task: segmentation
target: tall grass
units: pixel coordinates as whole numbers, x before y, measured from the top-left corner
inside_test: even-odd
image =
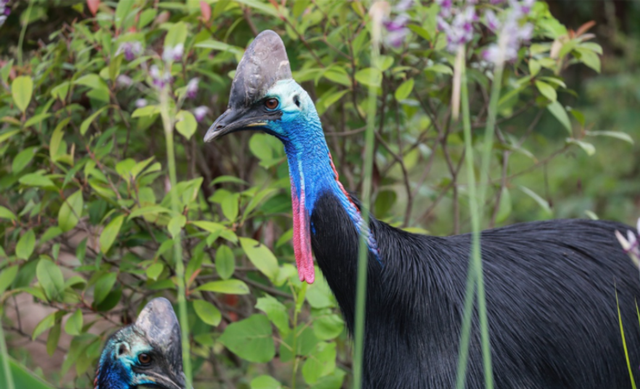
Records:
[[[353,363],[353,389],[361,389],[364,351],[364,338],[365,324],[368,253],[367,236],[366,232],[369,225],[369,211],[370,207],[374,151],[374,136],[377,105],[377,87],[375,86],[376,74],[371,71],[371,78],[369,82],[367,116],[365,139],[365,154],[363,167],[362,206],[362,225],[360,231],[356,302],[354,358]],[[374,1],[370,11],[370,18],[372,38],[371,51],[371,67],[377,68],[379,61],[380,40],[383,11],[383,2]]]
[[[9,357],[5,340],[3,326],[2,328],[1,318],[4,313],[0,311],[0,352],[2,355],[2,368],[4,372],[4,376],[6,381],[5,389],[15,389],[12,373],[9,364]]]
[[[181,332],[183,366],[183,370],[185,374],[187,389],[192,388],[192,374],[190,354],[189,331],[185,290],[185,272],[182,258],[181,231],[173,237],[174,258],[178,292],[177,295]],[[169,169],[169,175],[171,186],[171,208],[173,217],[179,215],[179,208],[177,191],[173,190],[176,187],[177,181],[174,144],[173,139],[173,131],[175,123],[170,114],[168,89],[165,85],[160,92],[160,104],[161,116],[165,133],[168,165]]]

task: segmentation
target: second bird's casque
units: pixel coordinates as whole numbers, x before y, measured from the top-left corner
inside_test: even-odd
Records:
[[[453,388],[455,383],[468,260],[471,246],[471,235],[440,237],[412,234],[392,227],[373,218],[368,226],[363,226],[358,201],[345,191],[338,179],[314,104],[305,90],[293,80],[284,44],[276,32],[264,31],[252,42],[238,66],[231,90],[228,109],[214,123],[205,136],[205,142],[239,130],[259,130],[275,136],[284,144],[290,171],[294,229],[293,242],[300,280],[314,281],[312,252],[339,304],[349,329],[353,331],[359,231],[368,233],[369,257],[365,339],[364,381],[365,388]],[[582,220],[555,220],[521,224],[484,231],[481,239],[494,376],[496,388],[629,388],[630,383],[617,315],[616,292],[618,297],[632,366],[638,366],[640,337],[636,315],[635,299],[640,296],[638,273],[615,239],[613,231],[631,228],[614,222]],[[473,317],[467,387],[480,389],[484,383],[477,315]]]

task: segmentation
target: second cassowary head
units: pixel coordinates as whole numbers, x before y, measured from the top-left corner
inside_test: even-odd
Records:
[[[132,389],[140,387],[145,387],[163,389],[185,389],[186,385],[183,371],[180,326],[169,300],[162,298],[156,298],[148,303],[142,311],[135,323],[119,330],[108,339],[100,359],[94,384],[94,389]]]

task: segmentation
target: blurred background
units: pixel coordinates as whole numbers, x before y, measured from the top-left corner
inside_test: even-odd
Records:
[[[212,305],[213,318],[189,308],[197,387],[260,387],[251,380],[265,376],[314,388],[346,388],[350,366],[350,345],[332,296],[321,279],[311,287],[299,322],[294,322],[294,297],[300,286],[292,264],[290,203],[286,159],[278,141],[263,134],[246,133],[205,146],[202,141],[205,130],[225,108],[232,76],[242,51],[259,30],[274,29],[284,37],[295,76],[317,102],[336,167],[346,188],[359,192],[366,86],[359,84],[358,72],[367,67],[370,39],[364,26],[366,3],[344,0],[134,1],[118,24],[118,1],[33,0],[8,2],[9,14],[0,29],[0,67],[2,75],[0,139],[0,204],[18,216],[2,219],[1,265],[20,267],[17,277],[3,286],[3,321],[11,355],[59,388],[87,388],[90,384],[101,345],[113,330],[131,322],[144,302],[157,295],[173,296],[172,255],[165,246],[168,217],[150,213],[138,223],[127,219],[106,249],[98,238],[113,219],[149,205],[168,206],[165,140],[157,111],[135,111],[154,104],[153,83],[157,81],[148,67],[167,50],[166,32],[184,23],[184,55],[172,68],[176,113],[192,120],[176,134],[176,159],[187,221],[183,251],[192,288],[234,277],[252,292],[198,292],[189,298]],[[640,213],[640,0],[566,0],[538,2],[531,17],[536,27],[533,43],[549,44],[537,57],[524,49],[505,76],[498,139],[491,173],[492,193],[486,205],[490,219],[485,227],[552,218],[603,218],[634,224]],[[460,127],[450,123],[451,57],[435,30],[436,4],[417,0],[408,9],[409,25],[422,26],[425,36],[413,29],[400,45],[387,44],[382,51],[393,63],[383,72],[379,101],[380,113],[374,184],[374,214],[380,219],[414,232],[446,235],[470,231]],[[313,323],[296,358],[311,367],[297,375],[292,355],[239,355],[220,336],[230,324],[258,315],[267,297],[279,303],[293,327]],[[480,27],[470,49],[474,130],[483,129],[489,78],[480,52],[494,38]],[[545,64],[542,71],[571,118],[570,135],[548,108],[551,101],[532,85],[520,88],[518,81],[529,74],[533,57]],[[551,42],[572,43],[576,35],[594,34],[588,41],[602,46],[601,71],[580,52],[568,47],[565,60],[550,57]],[[42,258],[54,260],[67,281],[79,278],[53,299],[34,273]],[[261,241],[278,260],[280,279],[256,271],[253,255],[237,238]],[[11,83],[20,75],[29,75],[35,82],[34,96],[24,110],[12,101]],[[71,196],[79,191],[78,216],[62,226],[63,199]],[[28,253],[19,253],[16,243],[32,229],[38,237]],[[68,116],[69,129],[52,152],[55,127]],[[141,167],[133,184],[121,172],[153,156],[155,160]],[[84,318],[78,331],[66,329],[69,315],[79,309]],[[398,87],[410,78],[416,83],[409,95],[398,98]],[[24,179],[27,174],[52,179],[56,189]],[[219,222],[220,230],[201,230],[191,221]],[[289,341],[288,335],[274,331],[275,348]],[[197,77],[195,95],[184,97],[190,80]],[[390,0],[392,20],[396,3]],[[119,54],[119,65],[110,65]],[[308,361],[322,362],[322,369]]]

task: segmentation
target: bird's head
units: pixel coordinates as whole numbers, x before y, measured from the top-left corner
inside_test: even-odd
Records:
[[[313,102],[305,90],[293,80],[289,63],[284,44],[279,36],[274,31],[266,30],[259,34],[247,49],[237,68],[231,88],[228,108],[211,126],[205,136],[205,143],[230,133],[243,130],[261,130],[277,137],[287,143],[303,141],[305,128],[310,128],[306,125],[309,120],[317,119],[317,113]]]
[[[95,389],[131,389],[139,387],[146,387],[162,389],[185,389],[186,385],[182,365],[182,353],[179,323],[169,301],[164,298],[156,298],[148,303],[142,311],[135,323],[119,330],[109,338],[101,355],[94,384]]]

